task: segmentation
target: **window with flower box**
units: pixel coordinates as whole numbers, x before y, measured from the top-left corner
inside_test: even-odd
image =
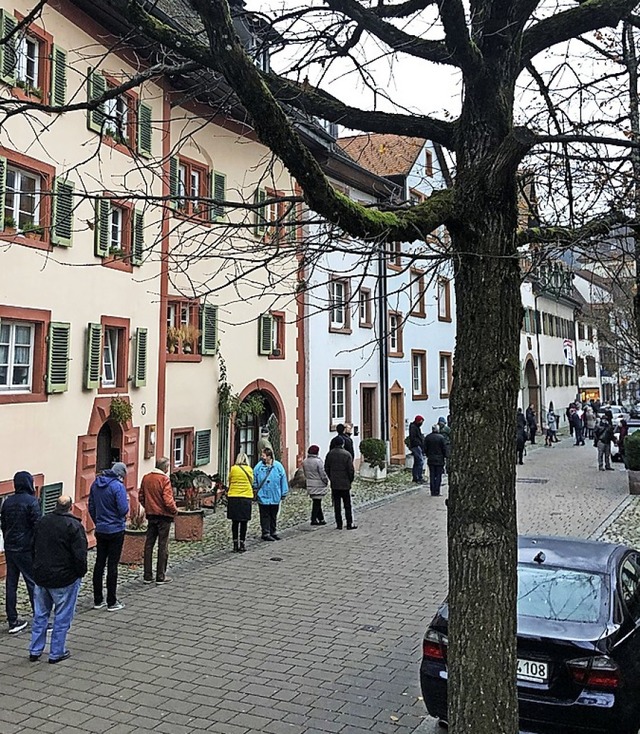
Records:
[[[403,357],[403,327],[402,314],[398,312],[393,311],[388,314],[388,357]]]

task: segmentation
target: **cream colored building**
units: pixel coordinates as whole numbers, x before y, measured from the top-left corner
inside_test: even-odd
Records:
[[[245,448],[254,459],[259,426],[274,414],[282,435],[282,460],[290,469],[298,453],[296,326],[299,305],[292,295],[298,268],[293,243],[297,229],[269,223],[298,215],[296,206],[271,205],[259,209],[223,208],[220,200],[267,204],[271,194],[294,193],[293,183],[246,128],[199,102],[183,103],[183,92],[157,76],[91,108],[58,114],[27,108],[31,104],[71,104],[101,97],[111,88],[150,68],[125,47],[114,50],[110,31],[67,0],[44,6],[40,17],[2,46],[0,96],[12,102],[0,126],[0,428],[3,450],[0,495],[12,492],[11,476],[20,469],[32,472],[46,504],[63,491],[72,495],[89,531],[93,528],[85,507],[95,473],[119,459],[128,464],[127,488],[133,492],[158,455],[170,455],[173,469],[198,467],[211,474],[227,468],[234,452]],[[257,393],[263,398],[263,410],[235,426],[218,410],[221,357],[226,367],[226,383],[241,400]],[[1,2],[3,36],[7,37],[32,7],[27,2]],[[119,422],[110,417],[113,399],[125,414]],[[263,264],[288,245],[291,254]]]

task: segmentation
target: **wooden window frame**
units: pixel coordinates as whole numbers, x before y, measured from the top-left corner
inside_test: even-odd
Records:
[[[411,350],[411,376],[412,396],[413,400],[428,400],[427,379],[427,354],[426,350]],[[420,366],[422,385],[422,390],[419,394],[414,392],[413,372],[414,366],[414,358],[418,357],[420,361]]]
[[[45,377],[47,366],[47,346],[46,341],[51,320],[51,311],[0,305],[0,320],[5,319],[9,321],[23,321],[34,325],[33,361],[32,372],[32,386],[30,392],[16,393],[9,391],[0,391],[0,405],[4,404],[45,402],[49,399],[46,392]]]
[[[438,321],[452,323],[451,300],[451,280],[447,278],[441,277],[437,281]],[[444,288],[444,309],[442,309],[441,297],[442,293],[440,289]]]
[[[31,36],[37,40],[40,45],[38,63],[39,90],[41,94],[39,98],[18,85],[16,75],[16,84],[11,90],[11,94],[19,100],[32,102],[35,101],[44,104],[49,104],[51,89],[51,61],[53,49],[53,36],[35,23],[30,23],[25,30],[25,36]],[[13,15],[19,23],[25,20],[25,16],[18,11],[14,11]]]
[[[403,344],[403,317],[401,312],[395,311],[388,311],[387,320],[388,357],[404,357]],[[396,343],[397,349],[393,350],[391,345],[392,337],[391,319],[395,317],[397,321],[397,328],[395,329],[396,337]]]
[[[387,258],[387,268],[397,272],[402,272],[402,242],[398,241],[389,243],[389,250]]]
[[[171,429],[170,436],[170,463],[172,472],[179,471],[191,471],[194,467],[194,438],[195,434],[194,427],[183,427],[181,428]],[[178,467],[174,462],[174,446],[175,438],[181,435],[186,437],[185,446],[185,463]]]
[[[588,377],[597,377],[597,365],[596,358],[591,355],[585,357],[584,364],[585,364],[586,376]],[[589,366],[591,363],[593,366],[593,374],[590,373]]]
[[[447,398],[450,396],[453,377],[453,373],[452,352],[439,352],[439,371],[438,375],[439,385],[439,390],[440,398]],[[441,373],[442,369],[443,359],[446,360],[447,368],[447,390],[443,392],[442,387]]]
[[[350,280],[347,278],[342,278],[335,276],[331,276],[329,283],[329,311],[328,315],[329,321],[329,333],[352,334],[351,324],[350,294]],[[332,319],[333,313],[333,288],[335,283],[342,283],[344,287],[344,297],[343,301],[344,305],[345,320],[343,327],[335,326]]]
[[[423,270],[415,268],[410,268],[410,289],[411,309],[410,314],[415,317],[422,318],[426,318],[426,296],[425,275]],[[418,290],[417,299],[414,303],[414,294],[413,292],[414,284],[417,285]]]
[[[17,233],[7,234],[6,229],[0,235],[0,241],[18,244],[36,249],[51,250],[52,204],[50,193],[53,189],[55,174],[54,167],[18,152],[0,146],[0,155],[6,159],[6,165],[24,170],[41,178],[39,209],[39,221],[38,226],[42,228],[41,239],[36,239]]]
[[[175,297],[169,296],[167,299],[167,326],[168,324],[168,311],[171,306],[176,308],[178,314],[184,306],[189,309],[189,320],[188,325],[201,331],[200,324],[200,299],[190,299],[182,297]],[[200,342],[200,339],[197,340],[192,353],[183,353],[182,339],[179,339],[176,351],[173,353],[169,352],[169,344],[166,345],[166,358],[167,362],[201,362],[202,358]]]
[[[340,423],[352,423],[351,387],[352,375],[352,370],[329,370],[329,430],[332,432],[336,430],[336,426]],[[333,421],[333,381],[335,377],[345,377],[345,415],[344,420]]]
[[[102,329],[102,352],[100,356],[101,363],[100,378],[100,385],[98,388],[98,394],[104,394],[127,393],[129,388],[129,352],[130,320],[126,318],[107,316],[102,316],[100,321]],[[104,353],[105,331],[107,328],[118,329],[119,333],[118,338],[118,344],[116,370],[116,386],[102,387],[102,380]]]
[[[104,196],[107,197],[111,208],[118,208],[123,210],[122,235],[122,239],[124,245],[120,254],[113,254],[109,251],[108,255],[102,258],[102,265],[108,268],[124,272],[133,273],[132,255],[133,245],[134,207],[131,203],[124,200],[111,198],[112,195],[108,192],[104,192]]]
[[[269,312],[273,319],[273,333],[275,336],[275,347],[271,354],[268,355],[268,359],[273,360],[284,360],[286,356],[286,313],[283,311],[271,311]],[[279,354],[273,354],[278,349]]]
[[[127,130],[128,140],[125,142],[116,138],[105,134],[104,130],[108,127],[107,123],[108,119],[103,102],[103,112],[105,116],[105,121],[101,137],[101,141],[116,150],[130,156],[137,151],[138,107],[139,95],[132,90],[128,90],[118,95],[125,98],[127,105]],[[100,73],[104,77],[106,84],[106,92],[111,88],[116,88],[122,85],[125,80],[120,81],[110,74],[96,70],[96,73]]]
[[[372,292],[370,288],[363,288],[361,287],[358,292],[358,310],[359,326],[362,328],[373,328],[372,301]],[[362,318],[362,307],[363,301],[362,296],[365,295],[365,319]]]
[[[189,180],[193,171],[200,173],[199,198],[204,199],[210,198],[209,185],[211,174],[211,170],[207,164],[178,154],[177,159],[177,165],[178,187],[180,166],[185,166],[187,179]],[[211,224],[209,216],[209,208],[208,204],[203,205],[199,203],[199,211],[195,211],[194,201],[187,199],[184,202],[185,206],[181,207],[176,204],[174,212],[177,216],[201,223]],[[177,195],[177,203],[181,200],[180,195]]]

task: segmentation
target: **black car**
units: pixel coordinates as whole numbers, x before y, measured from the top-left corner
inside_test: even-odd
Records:
[[[521,728],[527,731],[545,733],[638,734],[640,727],[640,553],[626,546],[566,538],[544,537],[520,537],[518,553],[517,685]],[[437,612],[425,635],[420,673],[423,698],[429,714],[447,722],[447,632],[448,610],[446,601]]]

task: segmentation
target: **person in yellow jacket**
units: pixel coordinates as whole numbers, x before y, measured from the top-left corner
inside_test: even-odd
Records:
[[[253,471],[249,465],[246,453],[239,453],[229,473],[228,486],[228,493],[227,518],[232,521],[233,552],[246,552],[245,542],[248,523],[251,517],[253,494]]]

